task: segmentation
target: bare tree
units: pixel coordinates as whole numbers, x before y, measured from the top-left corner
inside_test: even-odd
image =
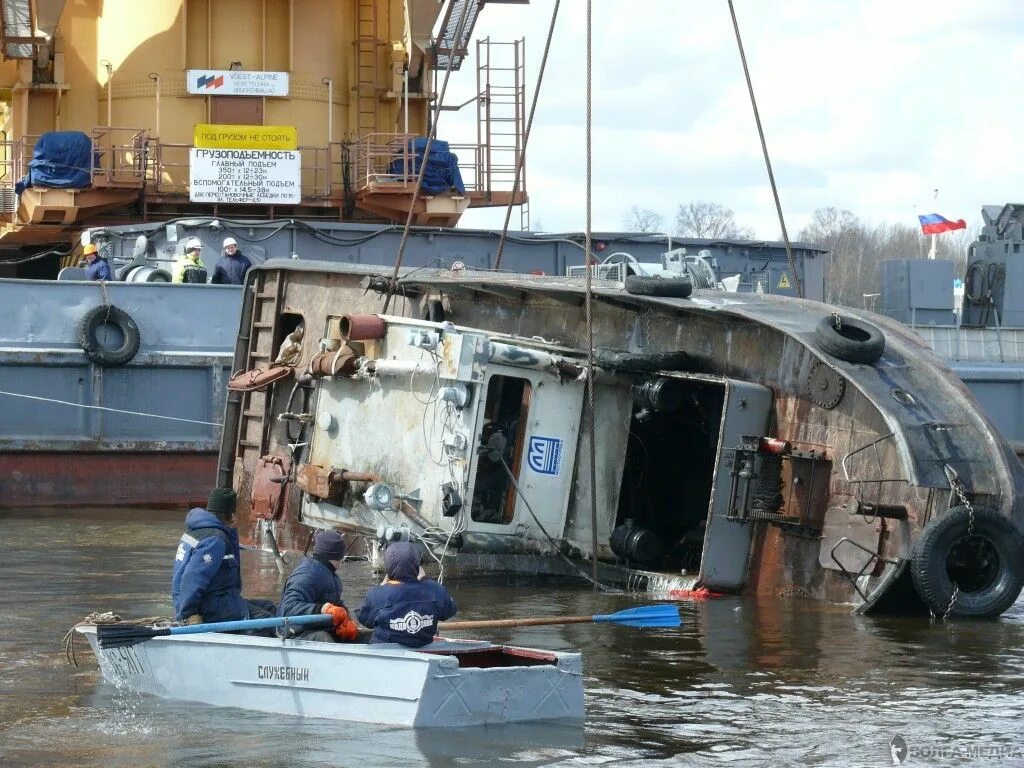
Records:
[[[658,213],[651,209],[638,207],[634,205],[627,214],[623,216],[623,224],[626,230],[632,232],[659,232],[663,231],[662,223],[664,218]]]
[[[928,237],[922,235],[918,227],[907,224],[865,224],[849,211],[832,208],[825,208],[816,210],[811,221],[798,235],[801,240],[830,251],[827,266],[825,298],[827,302],[860,307],[868,303],[866,298],[881,291],[881,263],[886,260],[924,257],[929,247]],[[966,266],[966,254],[969,246],[976,238],[976,230],[962,231],[940,235],[937,244],[937,258],[953,261],[955,274],[963,276]]]
[[[714,239],[737,239],[752,238],[753,231],[739,226],[735,220],[735,213],[730,209],[717,203],[702,201],[691,201],[678,207],[675,225],[675,234],[684,237],[690,237]]]

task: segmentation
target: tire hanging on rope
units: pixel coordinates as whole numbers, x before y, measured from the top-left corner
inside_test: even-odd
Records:
[[[97,306],[86,312],[79,322],[77,330],[78,341],[88,359],[98,365],[105,367],[114,367],[124,365],[131,361],[138,352],[141,342],[141,335],[137,324],[127,312],[113,305],[106,304]],[[114,338],[109,337],[113,329]]]

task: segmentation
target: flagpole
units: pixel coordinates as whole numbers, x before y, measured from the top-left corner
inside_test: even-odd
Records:
[[[930,237],[931,237],[931,243],[929,252],[928,259],[932,260],[936,259],[937,249],[937,234],[933,233]]]

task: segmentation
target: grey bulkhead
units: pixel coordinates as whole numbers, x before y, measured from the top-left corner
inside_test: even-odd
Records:
[[[310,463],[375,474],[401,497],[400,504],[447,533],[458,518],[468,539],[465,549],[517,552],[550,550],[542,529],[556,539],[564,538],[566,513],[572,487],[584,387],[579,381],[561,381],[552,372],[486,361],[486,333],[444,333],[445,343],[433,325],[390,317],[378,359],[388,361],[372,376],[320,380]],[[470,509],[481,476],[479,447],[488,422],[485,405],[492,386],[501,378],[516,381],[529,395],[520,454],[508,460],[519,479],[514,508],[507,521],[475,519]],[[349,495],[340,506],[304,498],[302,512],[304,519],[334,523],[352,530],[407,526],[417,534],[424,532],[401,511],[368,509],[360,496]],[[450,483],[464,503],[458,517],[444,517],[441,492]],[[466,392],[464,405],[451,392]]]

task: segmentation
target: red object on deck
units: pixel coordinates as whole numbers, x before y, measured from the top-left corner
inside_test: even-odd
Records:
[[[792,448],[790,442],[776,438],[762,437],[759,441],[758,447],[761,452],[776,455],[785,455],[790,453]]]
[[[670,590],[667,595],[674,599],[708,599],[716,597],[723,596],[723,593],[717,593],[712,591],[705,587],[701,587],[694,589],[684,589]]]
[[[0,453],[0,508],[120,506],[125,507],[186,507],[204,504],[211,489],[216,485],[217,455],[213,453],[51,452]]]

